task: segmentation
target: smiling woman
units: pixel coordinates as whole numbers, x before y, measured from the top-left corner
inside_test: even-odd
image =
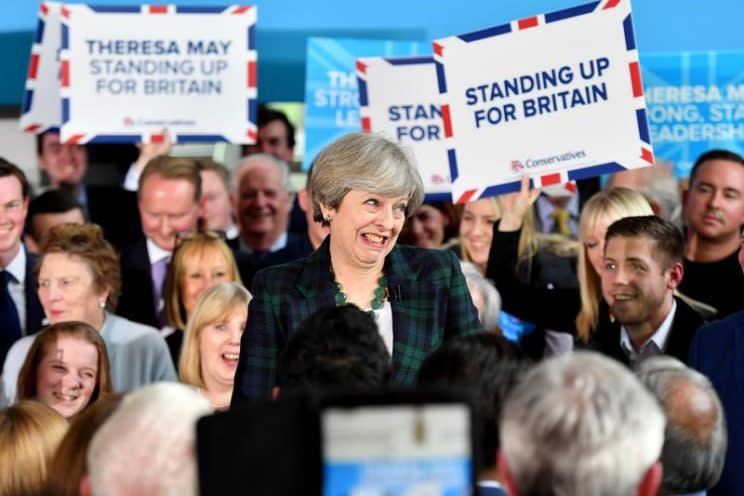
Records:
[[[83,322],[71,321],[50,326],[38,334],[27,355],[18,377],[18,399],[36,399],[50,406],[65,417],[71,417],[79,413],[101,399],[112,393],[108,357],[103,339],[93,328]]]
[[[254,298],[250,308],[250,319],[242,340],[233,400],[254,397],[269,397],[275,382],[275,368],[279,354],[299,322],[321,308],[350,302],[373,315],[392,359],[394,384],[411,384],[425,356],[451,336],[480,331],[480,325],[458,262],[453,253],[395,245],[404,221],[414,213],[423,200],[423,184],[413,161],[399,145],[378,135],[353,133],[336,140],[317,155],[309,181],[315,220],[328,227],[330,234],[316,251],[306,258],[258,272],[253,283]]]
[[[237,283],[226,282],[220,283],[205,291],[196,303],[191,317],[185,331],[183,350],[179,365],[179,377],[181,382],[197,387],[216,411],[229,408],[240,347],[241,338],[248,316],[248,307],[251,297],[250,293]]]
[[[49,323],[54,324],[73,321],[83,322],[98,332],[105,343],[111,359],[111,381],[114,391],[119,392],[129,390],[153,382],[176,379],[175,371],[165,341],[156,329],[127,320],[112,313],[116,305],[121,285],[119,259],[113,248],[104,238],[100,227],[92,224],[81,225],[63,224],[52,228],[42,243],[37,270],[39,298]],[[6,396],[12,403],[16,393],[16,380],[21,366],[37,335],[31,335],[18,340],[9,351],[4,365],[2,378]]]

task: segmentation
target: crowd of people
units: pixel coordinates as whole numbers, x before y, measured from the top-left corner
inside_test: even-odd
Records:
[[[291,189],[290,164],[294,155],[294,127],[282,112],[261,106],[257,142],[232,171],[213,161],[170,156],[171,140],[142,146],[120,187],[86,185],[87,147],[61,143],[55,130],[38,135],[38,164],[49,186],[36,196],[21,168],[0,158],[0,495],[197,495],[196,420],[207,415],[240,415],[261,403],[315,391],[447,388],[469,392],[478,422],[477,495],[627,495],[744,494],[744,428],[737,420],[743,412],[744,301],[744,158],[731,151],[711,150],[698,158],[683,188],[663,165],[539,191],[525,175],[517,192],[460,205],[428,200],[410,152],[380,135],[353,132],[331,143],[315,158],[304,189]]]

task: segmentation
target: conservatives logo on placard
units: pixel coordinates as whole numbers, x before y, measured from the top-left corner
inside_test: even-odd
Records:
[[[517,172],[523,167],[530,169],[534,168],[547,167],[559,165],[565,162],[573,162],[584,159],[587,157],[585,150],[579,150],[575,151],[570,151],[557,155],[553,155],[545,157],[535,158],[529,158],[524,161],[524,167],[520,161],[512,161],[512,171]]]

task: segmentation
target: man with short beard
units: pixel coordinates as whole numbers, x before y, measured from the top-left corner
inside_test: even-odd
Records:
[[[651,356],[667,354],[686,362],[691,341],[697,329],[704,323],[702,317],[673,293],[683,278],[682,256],[683,246],[681,235],[674,225],[656,216],[625,217],[610,225],[605,236],[604,269],[601,274],[602,292],[615,322],[606,332],[596,333],[591,344],[597,350],[629,365]]]
[[[684,261],[685,279],[679,287],[680,292],[690,297],[715,307],[718,311],[716,318],[721,318],[744,309],[744,277],[736,259],[740,244],[740,232],[744,222],[744,158],[737,154],[724,150],[712,150],[700,156],[691,171],[689,189],[684,196],[684,217],[687,228],[687,242]]]

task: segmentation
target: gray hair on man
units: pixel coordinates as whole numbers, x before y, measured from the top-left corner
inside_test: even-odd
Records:
[[[287,192],[292,192],[293,190],[291,182],[290,169],[288,164],[284,161],[266,153],[258,153],[247,156],[238,163],[233,172],[233,184],[235,188],[240,188],[240,182],[242,177],[248,169],[258,164],[268,163],[278,168],[281,174],[282,181],[282,185]]]
[[[664,469],[662,484],[662,494],[681,494],[705,491],[717,484],[723,469],[727,445],[727,432],[725,416],[718,396],[707,377],[670,356],[657,356],[641,361],[636,367],[636,373],[643,384],[655,395],[666,413],[667,421],[661,459]]]
[[[658,403],[629,370],[611,359],[592,352],[576,352],[548,359],[532,369],[507,399],[500,426],[501,444],[499,467],[512,496],[546,496],[551,495],[598,496],[655,495],[661,476],[661,467],[657,461],[662,448],[665,419]]]
[[[490,332],[499,328],[499,316],[501,308],[501,298],[499,293],[495,286],[481,274],[480,270],[472,262],[462,261],[460,263],[462,271],[471,294],[472,299],[478,311],[479,318],[483,329]]]
[[[92,438],[87,455],[87,464],[91,491],[94,496],[197,496],[198,488],[195,441],[196,437],[196,422],[202,416],[213,413],[209,403],[195,388],[177,383],[156,383],[127,394],[112,415],[104,423]]]

